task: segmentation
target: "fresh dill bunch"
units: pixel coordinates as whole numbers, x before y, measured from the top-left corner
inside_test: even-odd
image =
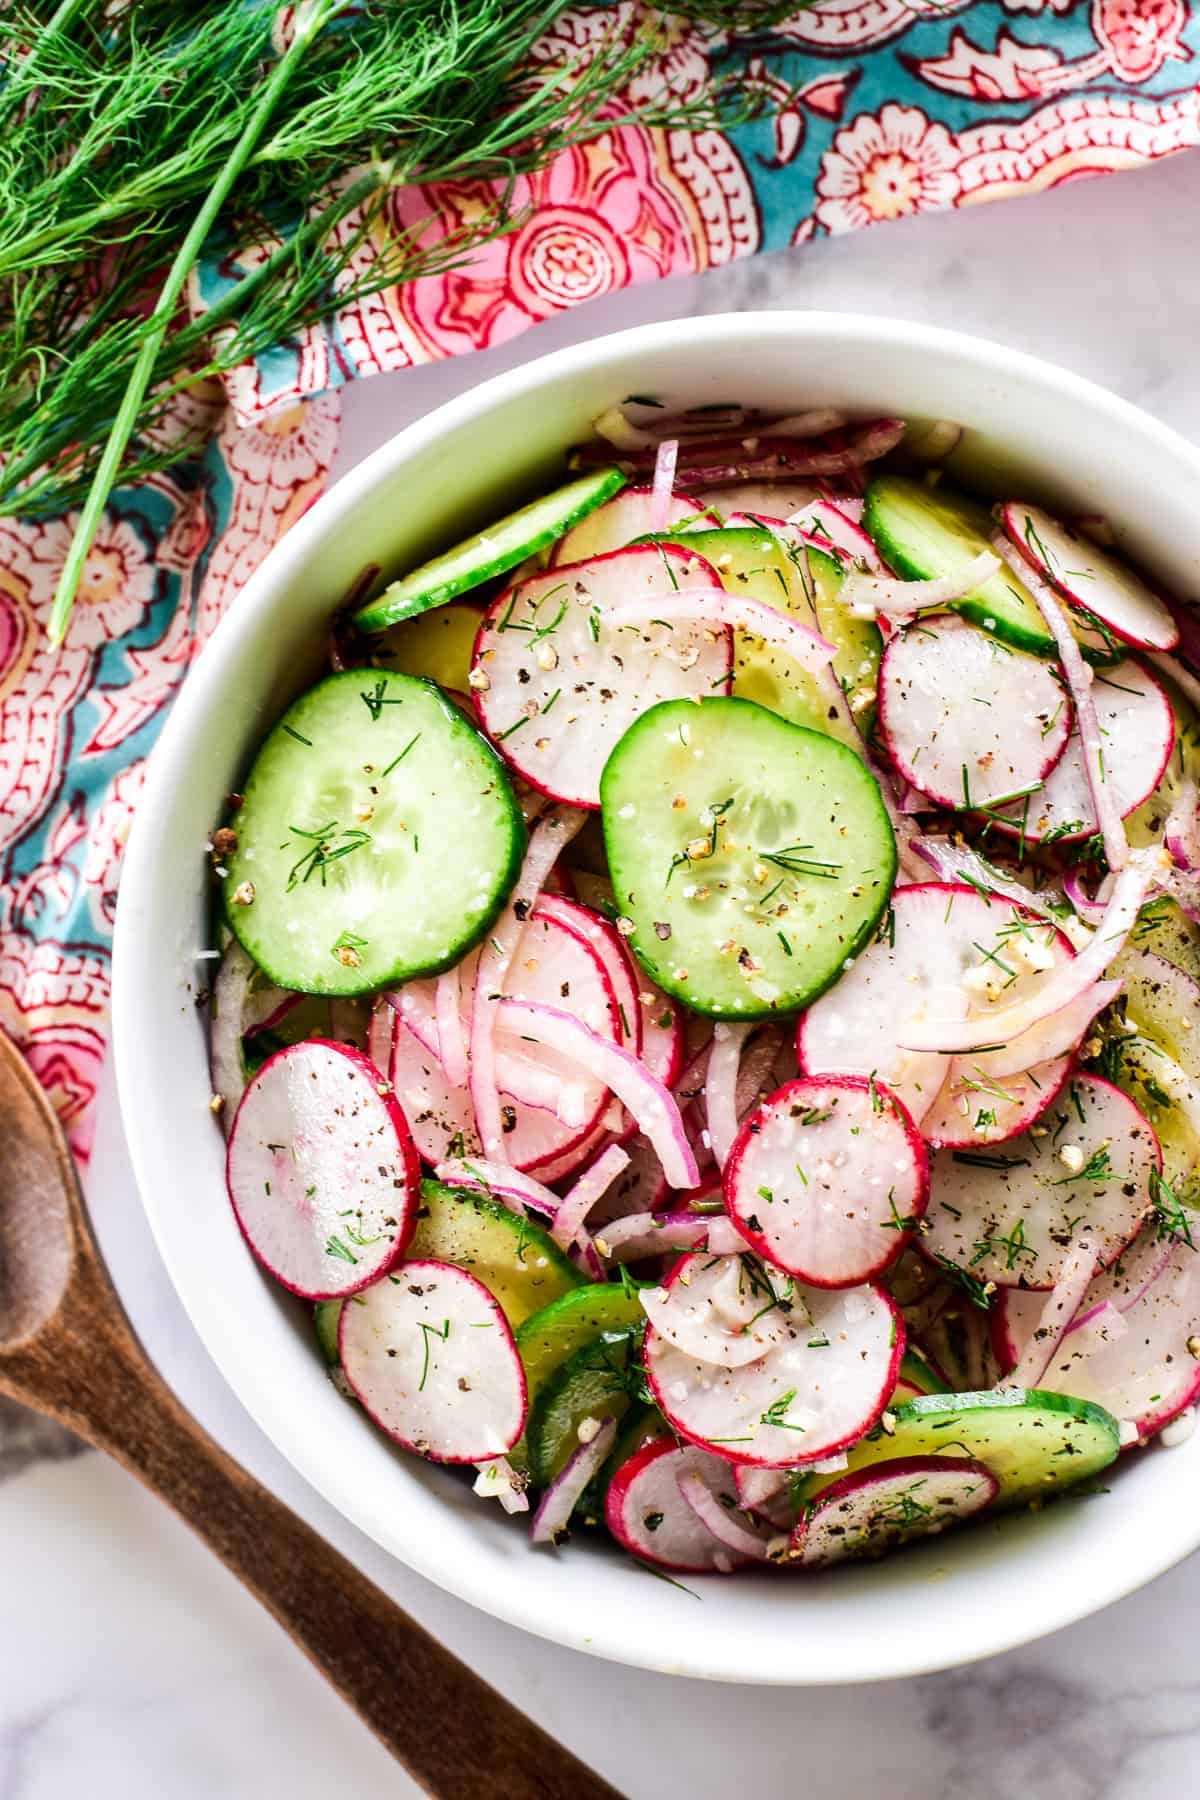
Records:
[[[290,42],[274,42],[275,8],[262,0],[63,0],[51,13],[14,3],[0,17],[0,515],[38,515],[84,505],[56,604],[52,633],[61,638],[77,579],[109,491],[194,452],[198,441],[169,425],[180,394],[301,331],[366,293],[460,263],[494,234],[513,228],[512,183],[571,143],[627,117],[613,102],[664,45],[662,22],[650,14],[631,40],[614,8],[612,34],[585,58],[556,66],[531,55],[570,0],[312,0],[292,13]],[[451,240],[371,232],[390,190],[408,183],[470,179],[495,185],[495,206]],[[187,319],[183,287],[201,252],[236,255],[258,244],[266,252],[200,321]],[[751,111],[743,95],[721,91],[699,104],[640,107],[634,116],[649,122],[699,127]],[[759,0],[686,0],[678,10],[723,28],[756,28],[793,9]],[[358,256],[370,233],[372,256]]]

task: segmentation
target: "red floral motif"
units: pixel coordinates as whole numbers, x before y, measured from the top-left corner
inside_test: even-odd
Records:
[[[918,212],[953,205],[958,193],[957,149],[946,127],[930,122],[921,110],[888,103],[878,115],[862,114],[836,135],[831,150],[824,156],[816,186],[819,197],[815,217],[833,234]]]
[[[801,10],[774,28],[778,34],[810,49],[841,54],[882,44],[897,36],[925,17],[941,17],[971,4],[971,0],[816,0],[816,4]]]
[[[542,172],[517,181],[513,199],[515,209],[530,216],[520,231],[493,241],[473,257],[470,267],[411,283],[393,298],[427,357],[502,343],[540,318],[634,282],[699,268],[757,246],[757,214],[748,178],[728,140],[718,133],[688,134],[626,126],[569,149]],[[402,190],[396,199],[396,228],[412,228],[433,209],[442,235],[452,235],[490,205],[491,190],[476,184],[444,184],[424,190]]]
[[[1159,72],[1167,60],[1187,60],[1191,53],[1181,45],[1181,36],[1190,16],[1186,0],[1094,0],[1092,11],[1093,29],[1113,73],[1140,84]]]
[[[986,101],[1038,98],[1046,92],[1046,82],[1062,72],[1062,56],[1048,47],[1024,45],[1001,28],[994,51],[987,51],[974,44],[961,29],[952,30],[948,52],[944,57],[912,62],[910,66],[928,84],[943,91]]]

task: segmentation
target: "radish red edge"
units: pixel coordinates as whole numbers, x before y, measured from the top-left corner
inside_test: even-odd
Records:
[[[406,1449],[433,1462],[476,1465],[506,1455],[519,1439],[527,1418],[528,1398],[525,1371],[508,1322],[497,1300],[475,1276],[456,1265],[417,1258],[404,1264],[404,1276],[389,1275],[358,1294],[341,1312],[338,1341],[341,1366],[353,1392],[378,1427]]]
[[[677,1574],[730,1573],[741,1561],[715,1539],[684,1499],[678,1488],[679,1477],[692,1471],[723,1481],[735,1507],[737,1502],[732,1473],[717,1456],[701,1447],[678,1444],[673,1437],[661,1437],[642,1446],[619,1467],[610,1482],[605,1499],[605,1520],[614,1539],[637,1560]]]
[[[809,1286],[826,1289],[853,1288],[885,1272],[911,1240],[929,1204],[930,1176],[926,1146],[909,1113],[886,1086],[867,1077],[836,1076],[802,1077],[785,1085],[758,1107],[741,1126],[723,1176],[726,1206],[739,1232],[764,1259]],[[840,1134],[841,1121],[829,1117],[843,1095],[849,1099],[857,1125],[847,1126],[856,1143],[833,1150],[849,1160],[831,1165],[833,1176],[843,1178],[848,1190],[828,1203],[836,1208],[844,1198],[852,1208],[844,1213],[843,1247],[812,1242],[802,1251],[805,1236],[816,1237],[827,1220],[828,1208],[818,1194],[834,1185],[819,1172],[830,1161],[821,1148],[831,1122]],[[817,1160],[800,1179],[803,1187],[786,1193],[764,1161],[779,1134],[795,1139],[802,1131]],[[852,1160],[857,1150],[875,1154],[885,1130],[891,1140],[886,1154],[889,1194],[878,1199],[878,1210],[891,1209],[885,1216],[860,1225],[853,1213],[868,1205],[866,1172]],[[776,1202],[796,1209],[789,1222],[773,1231],[762,1224]],[[795,1156],[796,1142],[783,1154],[785,1181],[800,1166]],[[904,1155],[912,1160],[906,1186],[900,1170]]]
[[[933,1535],[986,1509],[996,1498],[1000,1486],[988,1468],[973,1459],[954,1456],[922,1456],[891,1460],[851,1473],[824,1490],[794,1531],[788,1557],[810,1568],[859,1556],[877,1556],[912,1538]]]
[[[365,1054],[348,1045],[310,1038],[281,1049],[265,1061],[248,1086],[232,1122],[226,1152],[226,1187],[237,1226],[254,1256],[282,1287],[312,1301],[345,1298],[373,1284],[401,1260],[415,1229],[421,1165],[405,1114],[388,1082]],[[361,1129],[364,1106],[377,1110],[376,1129],[388,1139],[385,1148],[356,1145],[365,1200],[359,1209],[344,1166],[330,1178],[332,1192],[322,1197],[320,1173],[294,1154],[296,1139],[292,1103],[285,1093],[281,1106],[271,1091],[286,1069],[319,1053],[313,1080],[320,1086],[320,1061],[354,1093],[353,1129]],[[266,1122],[268,1136],[251,1143],[256,1117],[273,1104],[279,1115]],[[300,1216],[308,1220],[319,1209],[324,1215],[320,1229],[289,1238]],[[304,1278],[305,1264],[316,1270],[345,1277],[327,1282]],[[329,1152],[335,1139],[317,1141],[317,1150]],[[397,1172],[382,1178],[378,1169],[391,1166]],[[345,1220],[356,1221],[348,1234]]]

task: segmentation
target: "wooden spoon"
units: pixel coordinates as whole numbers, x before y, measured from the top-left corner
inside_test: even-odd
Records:
[[[0,1031],[0,1392],[61,1422],[110,1455],[168,1503],[269,1611],[425,1791],[441,1800],[474,1800],[491,1791],[509,1800],[622,1800],[619,1794],[473,1673],[227,1455],[179,1405],[138,1343],[108,1276],[91,1231],[74,1167],[57,1119],[21,1055]]]

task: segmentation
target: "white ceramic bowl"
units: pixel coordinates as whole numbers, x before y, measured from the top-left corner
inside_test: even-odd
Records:
[[[395,571],[487,521],[553,472],[563,451],[607,405],[645,391],[694,404],[730,398],[780,411],[828,403],[867,413],[953,417],[1016,491],[1113,516],[1124,543],[1183,593],[1200,594],[1200,452],[1147,416],[1076,376],[987,342],[889,320],[775,312],[668,322],[571,348],[483,384],[405,431],[365,461],[304,516],[252,577],[188,680],[155,752],[127,854],[117,926],[114,1013],[116,1059],[125,1124],[145,1206],[174,1285],[210,1352],[257,1423],[324,1497],[395,1555],[463,1598],[530,1631],[615,1660],[693,1676],[771,1683],[822,1684],[915,1674],[1003,1650],[1065,1625],[1130,1592],[1200,1545],[1200,1433],[1176,1450],[1151,1449],[1114,1474],[1110,1494],[995,1523],[873,1566],[817,1578],[755,1575],[701,1582],[704,1604],[640,1569],[611,1546],[578,1538],[565,1553],[532,1550],[522,1529],[446,1474],[400,1454],[331,1388],[314,1350],[306,1310],[266,1279],[246,1251],[224,1195],[222,1135],[209,1113],[204,1020],[193,998],[213,967],[193,959],[213,939],[203,842],[258,741],[289,698],[318,672],[329,612],[367,562]]]

